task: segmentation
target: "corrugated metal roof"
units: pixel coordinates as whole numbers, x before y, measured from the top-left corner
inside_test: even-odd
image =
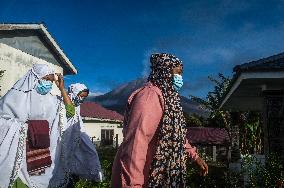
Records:
[[[201,127],[200,127],[189,127],[186,136],[190,143],[192,144],[211,145],[226,145],[230,143],[229,135],[226,129],[222,128]]]
[[[114,111],[109,110],[105,108],[100,105],[93,102],[85,102],[80,106],[81,108],[81,112],[80,112],[82,117],[97,118],[102,119],[106,119],[119,121],[123,121],[123,119],[124,117],[118,113]]]
[[[278,54],[264,58],[254,61],[235,66],[233,70],[235,72],[253,71],[267,71],[282,70],[280,69],[284,70],[284,53],[280,53]]]

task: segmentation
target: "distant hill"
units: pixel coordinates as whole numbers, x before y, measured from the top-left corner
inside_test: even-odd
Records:
[[[122,85],[103,95],[97,96],[91,96],[87,98],[87,101],[92,101],[97,103],[103,106],[108,109],[116,111],[121,114],[124,114],[124,112],[128,97],[129,97],[132,92],[141,87],[145,84],[147,80],[145,79],[138,79]],[[203,116],[207,116],[208,112],[205,110],[200,108],[200,104],[187,98],[183,96],[181,96],[181,101],[184,111],[190,114],[194,113]]]

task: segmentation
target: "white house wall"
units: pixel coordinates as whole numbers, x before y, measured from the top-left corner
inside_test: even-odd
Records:
[[[5,71],[3,76],[0,80],[1,91],[0,92],[0,96],[3,96],[14,84],[18,79],[25,75],[28,70],[31,69],[32,65],[36,63],[43,64],[48,64],[48,65],[53,67],[57,73],[59,73],[63,74],[63,68],[58,65],[53,64],[46,61],[33,56],[14,48],[2,43],[0,43],[0,70],[4,70]],[[58,94],[60,93],[56,86],[54,85],[52,93],[54,94]]]
[[[109,129],[109,130],[113,129],[114,131],[114,140],[116,136],[117,133],[118,135],[118,142],[119,146],[122,142],[123,140],[122,128],[118,128],[120,125],[120,123],[114,122],[104,122],[88,121],[84,121],[85,130],[89,137],[93,138],[94,137],[95,137],[94,141],[101,141],[101,130],[104,129]]]

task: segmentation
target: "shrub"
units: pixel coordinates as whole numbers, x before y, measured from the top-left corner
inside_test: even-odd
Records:
[[[103,182],[97,183],[99,182],[94,182],[82,179],[75,184],[75,188],[108,188],[110,187],[111,179],[112,167],[115,155],[117,150],[115,148],[111,147],[97,147],[97,152],[98,152],[101,163],[102,171],[103,169],[104,178]]]
[[[280,159],[277,155],[273,154],[272,154],[268,156],[268,157],[265,164],[261,164],[261,162],[253,156],[247,155],[244,159],[242,165],[242,172],[244,176],[244,177],[248,179],[246,187],[262,187],[269,188],[278,187],[279,184],[284,181],[283,177],[281,177],[281,172],[282,168]],[[284,187],[284,185],[281,186]]]

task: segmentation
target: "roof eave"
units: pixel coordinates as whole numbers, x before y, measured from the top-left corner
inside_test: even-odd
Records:
[[[124,122],[121,120],[117,120],[104,118],[90,117],[82,117],[83,120],[91,120],[95,121],[93,120],[97,121],[110,122],[120,123]]]
[[[65,62],[66,68],[70,69],[69,70],[69,71],[65,73],[68,74],[77,74],[77,70],[76,69],[73,65],[69,59],[65,54],[61,48],[59,46],[51,35],[47,30],[44,24],[40,24],[41,29],[44,33],[48,40],[46,41],[49,41],[51,43],[51,47],[54,47],[56,52],[60,53],[59,54],[60,59],[62,59],[62,62]]]
[[[4,23],[6,24],[0,24],[0,30],[35,30],[39,32],[47,43],[49,45],[59,58],[59,59],[63,64],[65,68],[64,70],[64,74],[77,74],[77,70],[76,69],[68,58],[63,51],[59,46],[51,35],[47,30],[46,26],[42,23],[30,23],[32,24],[26,23],[22,24],[18,24],[12,23],[14,24],[10,24]]]
[[[236,74],[235,74],[233,79],[227,92],[223,99],[219,108],[222,110],[225,104],[231,96],[241,84],[243,80],[250,79],[266,79],[270,78],[275,79],[284,78],[283,73],[284,75],[284,70],[280,69],[282,70],[272,71],[264,71],[266,70],[258,71],[240,71]],[[271,72],[274,72],[274,74],[271,74]]]

